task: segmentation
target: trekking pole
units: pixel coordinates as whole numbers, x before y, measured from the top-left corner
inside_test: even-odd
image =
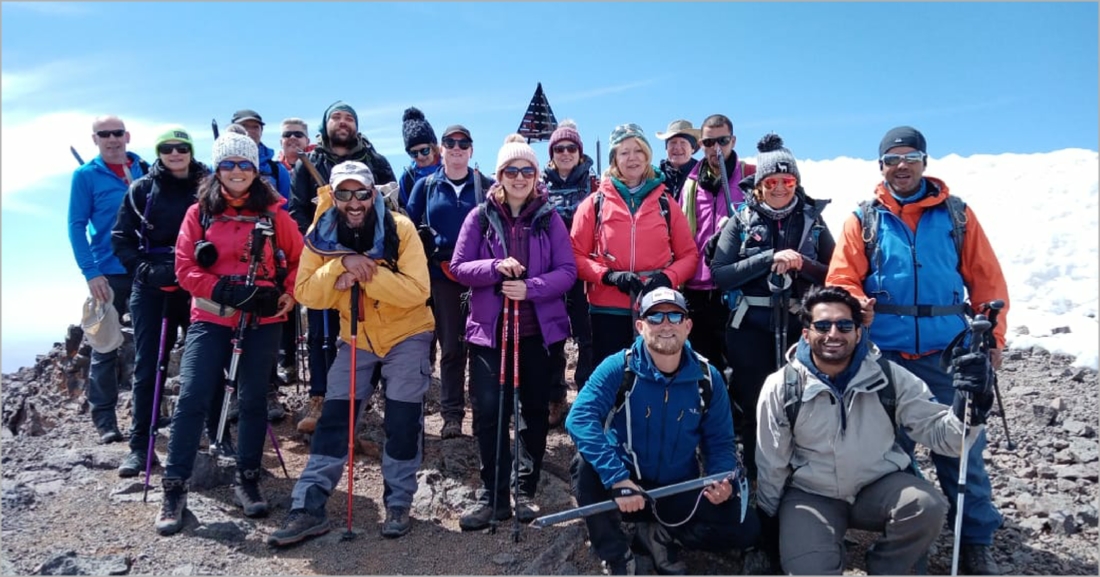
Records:
[[[217,123],[216,118],[211,120],[211,124],[213,135],[216,141],[219,136],[219,131]]]
[[[267,432],[269,437],[272,442],[278,460],[286,478],[289,478],[289,474],[285,464],[285,462],[281,453],[279,445],[270,422],[267,425]]]
[[[304,370],[308,353],[305,348],[306,340],[302,321],[303,307],[296,303],[293,308],[295,321],[295,361],[296,383],[296,394],[300,394],[300,386],[305,374]]]
[[[498,506],[499,480],[502,445],[501,437],[503,430],[504,392],[505,387],[507,363],[507,349],[510,307],[510,299],[505,296],[503,302],[500,349],[501,360],[498,381],[498,414],[495,445],[495,451],[494,482],[492,500],[492,514],[490,518],[490,534],[495,534],[497,529],[498,521],[496,517],[496,511]]]
[[[958,575],[958,566],[964,506],[968,457],[967,436],[970,418],[971,394],[964,391],[964,402],[962,418],[962,445],[959,458],[960,464],[957,485],[956,514],[954,528],[952,563],[952,576]],[[971,353],[980,353],[984,347],[984,335],[993,326],[985,315],[978,314],[970,323],[971,340],[969,349]]]
[[[788,290],[792,283],[791,276],[784,274],[772,273],[769,278],[768,283],[769,288],[772,294],[773,312],[775,327],[774,333],[775,343],[775,357],[777,370],[783,366],[783,356],[785,352],[786,327],[781,325],[783,302],[783,293]]]
[[[84,166],[85,162],[77,151],[74,146],[70,145],[70,151],[72,155],[78,163],[79,165]]]
[[[992,329],[997,326],[997,318],[1005,304],[1003,300],[998,299],[982,305],[982,310],[988,314],[988,318],[991,324],[991,330],[986,333],[987,339],[986,343],[989,349],[995,347],[995,339],[992,334]],[[1006,448],[1010,451],[1015,451],[1016,445],[1011,439],[1006,415],[996,373],[995,371],[993,374],[993,381],[994,389],[1002,419],[1003,426],[1006,439]]]
[[[351,287],[350,296],[350,352],[349,401],[348,456],[347,501],[347,527],[341,539],[346,541],[354,539],[355,535],[352,530],[354,489],[353,474],[355,438],[356,404],[357,356],[357,340],[359,305],[359,285],[357,280]]]
[[[145,475],[143,491],[143,503],[147,501],[147,495],[150,487],[151,465],[154,452],[156,428],[158,422],[160,397],[164,376],[166,372],[165,359],[165,347],[166,349],[169,302],[169,295],[165,293],[161,296],[164,300],[162,307],[162,317],[157,360],[153,405],[148,434],[147,456],[145,466]]]
[[[519,313],[519,301],[511,300],[513,325],[512,335],[513,353],[513,447],[513,502],[518,505],[519,491],[519,473],[520,451],[519,423],[521,418],[519,394],[520,388],[520,360]],[[520,520],[513,510],[513,529],[512,536],[514,544],[520,541]]]
[[[730,217],[733,217],[734,213],[734,208],[732,204],[732,198],[730,192],[730,186],[728,176],[726,173],[725,160],[722,154],[720,145],[715,141],[715,145],[716,152],[720,166],[719,170],[723,191],[727,206],[727,209]]]

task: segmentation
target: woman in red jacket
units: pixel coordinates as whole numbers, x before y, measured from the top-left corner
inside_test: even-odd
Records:
[[[261,461],[266,429],[266,392],[278,351],[283,320],[294,305],[292,293],[303,241],[295,223],[286,211],[278,210],[283,198],[258,175],[258,150],[254,141],[232,126],[215,143],[213,153],[214,173],[200,185],[198,202],[186,213],[175,247],[175,267],[180,286],[192,295],[191,320],[180,370],[181,391],[172,421],[163,485],[165,498],[155,524],[159,534],[172,534],[182,529],[187,489],[207,413],[225,385],[224,370],[230,366],[237,348],[235,383],[239,399],[236,500],[248,517],[266,515],[268,506],[260,492]],[[245,329],[237,341],[239,326]]]
[[[677,288],[693,276],[700,258],[686,219],[664,187],[663,178],[652,165],[652,151],[640,126],[631,123],[618,126],[611,132],[609,167],[596,191],[581,202],[574,215],[571,238],[579,278],[585,282],[591,314],[593,364],[597,365],[608,356],[630,346],[633,339],[632,311],[640,294],[658,286]]]

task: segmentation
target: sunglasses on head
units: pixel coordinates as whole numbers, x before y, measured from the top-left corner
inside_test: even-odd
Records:
[[[100,138],[105,139],[112,136],[118,138],[122,138],[126,133],[125,129],[117,129],[115,130],[102,130],[96,131],[96,135]]]
[[[516,178],[521,174],[526,178],[533,178],[536,173],[536,169],[532,167],[521,167],[510,166],[503,169],[502,170],[503,175],[509,178]]]
[[[283,131],[282,134],[282,138],[302,138],[306,137],[306,133],[302,131]]]
[[[922,162],[925,158],[925,154],[919,151],[914,151],[903,154],[884,154],[880,160],[884,165],[892,167],[898,165],[904,160],[907,164],[914,164]]]
[[[715,138],[705,138],[700,141],[704,147],[708,148],[713,147],[716,143],[720,146],[726,146],[731,142],[732,136],[723,136]]]
[[[363,202],[368,201],[373,197],[375,191],[371,188],[351,189],[338,189],[333,190],[335,200],[342,202],[349,202],[353,197],[358,200]]]
[[[771,176],[764,179],[762,183],[764,190],[769,191],[773,190],[781,184],[790,189],[794,189],[797,184],[797,178],[792,175],[785,175],[783,176]]]
[[[823,334],[827,334],[831,331],[833,326],[836,326],[837,330],[842,333],[850,333],[855,329],[856,325],[854,321],[850,319],[842,319],[836,321],[822,320],[814,321],[810,324],[816,332]]]
[[[449,138],[443,138],[442,143],[445,147],[449,149],[453,149],[456,145],[462,150],[468,150],[472,145],[472,141],[468,139],[456,139],[447,137]]]
[[[552,149],[553,153],[568,153],[572,154],[578,152],[578,146],[574,144],[563,144],[561,145],[555,145]]]
[[[670,323],[676,325],[682,324],[686,317],[685,313],[677,311],[665,311],[661,312],[653,312],[645,315],[644,317],[647,323],[651,325],[659,325],[666,320]]]
[[[223,160],[217,164],[217,169],[223,171],[232,171],[235,167],[239,167],[241,170],[246,171],[255,170],[256,168],[252,162],[248,160],[232,161],[234,160]]]
[[[157,150],[158,154],[166,155],[170,154],[174,151],[180,154],[186,154],[191,152],[191,146],[185,143],[172,144],[170,143],[163,143],[157,146]]]
[[[406,151],[411,158],[416,159],[418,156],[427,157],[431,154],[432,150],[431,146],[426,146],[417,149],[413,149]]]

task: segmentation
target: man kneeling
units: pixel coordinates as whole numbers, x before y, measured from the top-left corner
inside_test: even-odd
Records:
[[[902,367],[879,358],[879,350],[865,338],[860,303],[841,287],[812,288],[804,301],[801,313],[804,329],[787,366],[767,377],[758,404],[758,503],[767,540],[778,533],[779,556],[784,574],[841,574],[845,566],[844,536],[848,527],[884,533],[882,538],[867,551],[866,566],[868,574],[907,574],[941,532],[949,504],[934,484],[911,473],[911,460],[895,441],[895,420],[915,440],[944,455],[958,456],[963,438],[963,394],[972,393],[971,427],[967,433],[968,445],[976,439],[994,398],[987,378],[988,358],[976,353],[954,358],[955,409],[935,402],[926,384]],[[893,386],[893,396],[879,391]]]
[[[687,568],[676,559],[679,547],[717,551],[748,548],[756,543],[760,526],[753,510],[741,521],[740,503],[729,480],[706,487],[702,499],[692,491],[657,499],[654,507],[640,494],[621,496],[623,488],[629,493],[699,478],[701,462],[707,476],[735,470],[739,466],[735,452],[733,423],[728,394],[719,371],[694,353],[686,338],[692,328],[683,294],[661,286],[644,295],[635,325],[639,335],[631,348],[606,358],[595,370],[576,399],[565,424],[578,450],[573,465],[573,492],[580,507],[615,497],[619,509],[585,518],[593,548],[613,574],[633,574],[635,566],[630,537],[623,532],[620,521],[635,522],[640,543],[652,555],[656,569],[663,574],[684,574]],[[620,390],[624,385],[631,389],[620,404]]]

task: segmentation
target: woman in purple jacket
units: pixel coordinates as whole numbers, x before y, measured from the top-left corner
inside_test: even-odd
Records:
[[[501,403],[501,394],[513,394],[512,355],[512,322],[502,323],[507,299],[518,302],[519,329],[520,469],[515,513],[521,522],[530,522],[538,516],[538,508],[533,502],[545,453],[554,359],[561,355],[570,327],[563,296],[576,280],[576,266],[567,228],[538,183],[539,167],[535,152],[517,133],[509,136],[498,153],[496,179],[484,202],[464,219],[451,262],[451,271],[457,280],[471,289],[465,337],[470,350],[470,395],[473,401],[474,430],[480,451],[482,489],[473,508],[459,520],[462,531],[480,530],[512,516],[509,494],[512,458],[507,427],[513,411],[513,401],[507,398]],[[501,353],[506,354],[505,386],[500,385]],[[508,342],[503,342],[501,328],[508,330]],[[497,468],[498,441],[501,461]]]

